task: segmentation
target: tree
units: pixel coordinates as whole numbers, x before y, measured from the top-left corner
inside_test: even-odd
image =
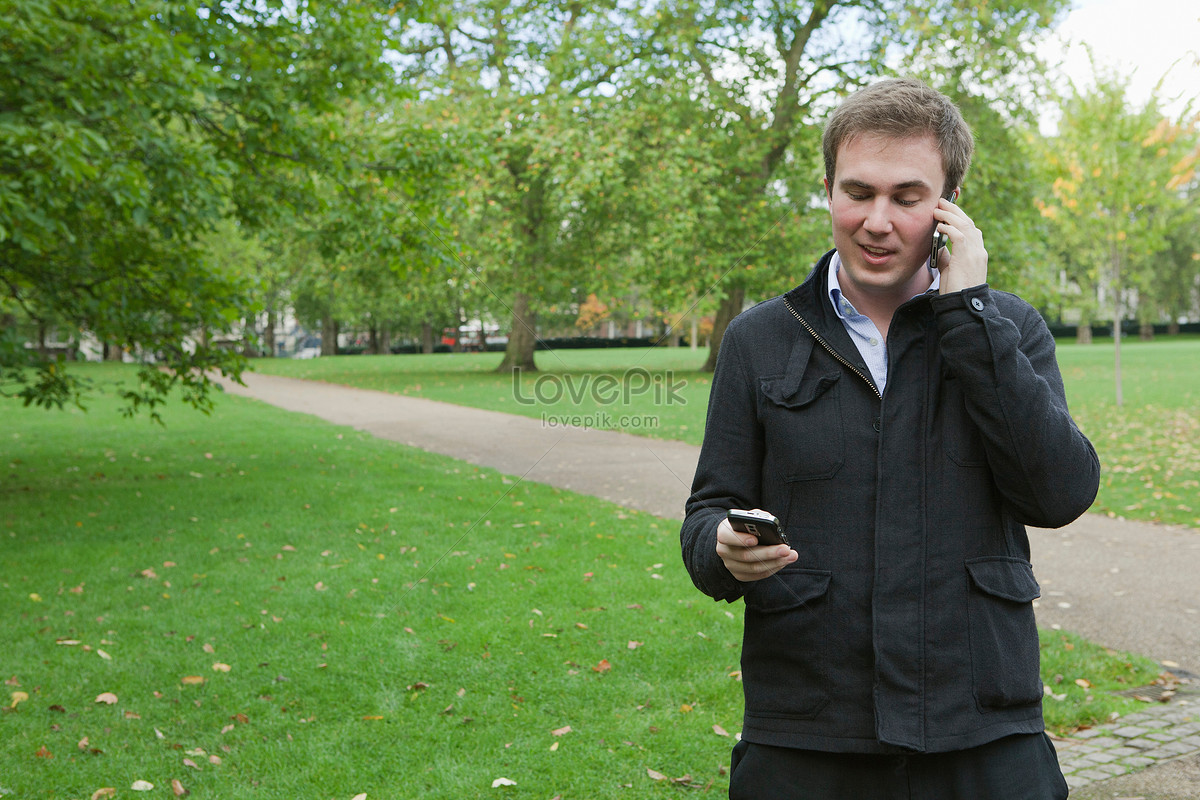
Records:
[[[1058,134],[1045,142],[1045,157],[1055,179],[1042,206],[1044,215],[1051,221],[1059,248],[1073,279],[1090,291],[1094,286],[1112,321],[1115,344],[1115,403],[1123,404],[1121,368],[1121,325],[1128,315],[1131,297],[1153,297],[1160,254],[1165,253],[1172,222],[1195,219],[1176,212],[1184,201],[1183,187],[1195,183],[1196,145],[1194,122],[1172,121],[1163,115],[1154,96],[1140,107],[1130,104],[1126,94],[1127,80],[1111,74],[1098,74],[1095,87],[1082,92],[1076,90],[1064,100]],[[1190,129],[1192,136],[1179,135]]]
[[[641,27],[632,24],[628,7],[614,0],[599,3],[480,0],[473,2],[424,4],[407,23],[400,40],[407,59],[404,76],[425,91],[425,103],[438,114],[441,127],[473,130],[476,156],[468,164],[467,214],[460,221],[462,234],[470,244],[473,257],[466,266],[512,319],[508,346],[500,370],[533,370],[538,310],[570,300],[571,290],[586,274],[605,267],[605,230],[620,213],[613,199],[624,179],[624,154],[614,145],[613,116],[619,104],[612,98],[623,68],[635,59],[643,44]]]
[[[669,41],[658,49],[657,74],[663,83],[676,85],[675,96],[694,99],[700,109],[689,117],[700,122],[681,127],[704,142],[721,142],[719,173],[710,183],[723,191],[724,220],[735,222],[725,240],[756,248],[774,238],[773,228],[807,219],[810,228],[823,207],[818,184],[807,167],[817,161],[818,125],[836,96],[893,67],[923,74],[954,97],[980,96],[999,104],[1003,87],[1009,87],[1037,65],[1029,46],[1038,32],[1048,27],[1063,4],[1060,0],[1015,0],[984,4],[939,0],[905,3],[876,0],[816,3],[768,3],[759,1],[676,0],[663,5],[661,14],[669,16]],[[689,262],[675,267],[666,282],[689,287],[693,296],[702,297],[719,285],[720,300],[707,368],[712,368],[726,323],[741,310],[746,291],[762,285],[759,276],[741,267],[741,259],[729,259],[718,271],[695,271]],[[796,250],[783,247],[759,275],[768,278],[796,270]],[[745,219],[749,230],[737,231],[742,220],[730,210],[767,209],[760,219]],[[792,204],[793,218],[781,217],[780,200]]]
[[[338,172],[352,156],[339,144],[337,115],[327,114],[346,98],[377,84],[384,73],[378,24],[367,7],[349,0],[279,4],[248,0],[112,3],[95,0],[0,2],[0,193],[0,278],[7,318],[57,323],[77,338],[90,334],[143,360],[140,386],[125,392],[129,413],[161,403],[173,386],[180,386],[188,403],[207,409],[212,369],[237,377],[242,357],[215,341],[235,331],[248,312],[248,285],[206,257],[203,238],[231,214],[250,228],[263,224],[281,207],[306,204],[311,168]],[[49,408],[80,400],[86,389],[61,362],[29,353],[10,335],[0,355],[0,391]]]

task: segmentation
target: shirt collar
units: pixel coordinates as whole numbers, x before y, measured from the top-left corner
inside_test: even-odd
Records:
[[[859,315],[849,300],[845,299],[841,289],[838,276],[840,272],[841,262],[840,254],[835,250],[831,260],[828,272],[827,289],[833,308],[840,319],[845,320],[850,317]],[[932,281],[928,290],[921,294],[936,293],[940,287],[940,270],[930,269],[928,262],[925,266],[932,276]]]

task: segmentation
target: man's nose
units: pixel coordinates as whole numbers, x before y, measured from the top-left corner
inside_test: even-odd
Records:
[[[872,234],[883,235],[892,231],[892,223],[889,204],[885,198],[880,198],[871,203],[864,221],[864,228]]]

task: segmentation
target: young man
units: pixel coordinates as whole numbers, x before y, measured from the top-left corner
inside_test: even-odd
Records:
[[[983,234],[955,201],[974,149],[970,131],[949,99],[914,80],[884,80],[851,96],[832,114],[825,132],[826,187],[834,244],[802,285],[739,316],[727,327],[714,377],[704,443],[681,535],[684,561],[697,587],[717,600],[746,601],[742,665],[745,706],[742,739],[734,749],[731,798],[1046,800],[1068,796],[1053,748],[1043,731],[1038,641],[1031,602],[1038,596],[1025,526],[1058,527],[1087,510],[1099,486],[1097,454],[1068,414],[1052,338],[1037,311],[1014,295],[989,288]],[[790,545],[760,545],[754,535],[734,533],[725,515],[731,508],[764,509],[780,518]],[[930,263],[934,230],[952,243]]]

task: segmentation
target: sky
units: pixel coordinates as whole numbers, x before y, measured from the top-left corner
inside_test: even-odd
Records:
[[[1194,97],[1200,94],[1200,6],[1196,0],[1074,0],[1072,10],[1059,27],[1056,35],[1042,52],[1051,61],[1062,59],[1062,69],[1080,87],[1091,85],[1093,72],[1084,43],[1090,46],[1099,63],[1130,78],[1130,100],[1142,104],[1148,99],[1155,85],[1164,74],[1168,76],[1159,98],[1167,102],[1166,111],[1180,113],[1183,102],[1169,102],[1175,96]]]

